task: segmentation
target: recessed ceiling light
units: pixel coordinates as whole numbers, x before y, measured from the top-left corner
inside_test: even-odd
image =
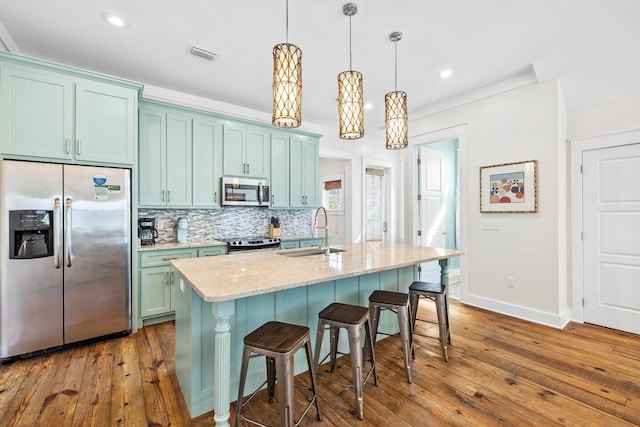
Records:
[[[114,14],[109,13],[105,13],[104,15],[103,13],[103,19],[110,24],[116,27],[122,28],[126,26],[126,24],[124,20],[118,16]]]
[[[448,78],[452,76],[452,70],[450,69],[444,69],[439,73],[439,77],[443,79],[444,79]]]
[[[373,104],[371,103],[366,103],[364,106],[365,109],[368,110],[372,109],[373,108]]]

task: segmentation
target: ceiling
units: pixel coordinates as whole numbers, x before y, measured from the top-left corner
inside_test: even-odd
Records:
[[[640,57],[638,53],[640,0],[358,0],[358,13],[352,17],[352,69],[363,72],[365,101],[373,106],[365,112],[365,141],[376,142],[383,137],[385,93],[394,90],[394,46],[388,34],[399,30],[405,34],[397,46],[398,90],[407,91],[410,120],[522,84],[558,79],[568,111],[640,95]],[[268,118],[271,110],[272,47],[285,40],[285,0],[156,0],[152,2],[124,0],[23,0],[0,2],[0,38],[10,51],[113,75],[262,112]],[[303,130],[321,127],[337,135],[337,74],[349,68],[349,18],[341,13],[346,0],[289,0],[289,42],[298,45],[303,51]],[[127,22],[126,28],[116,28],[103,21],[103,13],[117,13]],[[192,45],[217,53],[212,62],[188,54]],[[448,67],[454,74],[443,81],[437,74]]]

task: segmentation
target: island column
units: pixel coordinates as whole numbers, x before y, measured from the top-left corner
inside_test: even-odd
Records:
[[[229,427],[230,405],[230,400],[231,342],[231,329],[230,318],[234,313],[235,304],[233,300],[228,301],[218,302],[212,303],[212,311],[216,320],[215,333],[214,377],[214,412],[214,421],[216,426]]]

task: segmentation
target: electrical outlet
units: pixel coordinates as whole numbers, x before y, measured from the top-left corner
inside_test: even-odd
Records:
[[[515,277],[511,276],[508,276],[507,279],[507,287],[514,288],[515,286]]]
[[[294,218],[293,222],[295,227],[299,226],[298,225],[298,221],[297,218]]]
[[[268,226],[269,222],[268,224],[268,219],[265,218],[263,221],[263,224],[265,227]]]

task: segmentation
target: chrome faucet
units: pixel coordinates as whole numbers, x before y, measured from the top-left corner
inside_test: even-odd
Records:
[[[322,206],[320,206],[315,213],[313,230],[320,228],[324,228],[325,232],[325,239],[324,244],[320,246],[320,250],[325,250],[326,255],[330,255],[330,250],[328,232],[329,227],[328,226],[328,222],[326,209]],[[317,226],[317,220],[318,214],[321,209],[324,213],[325,225],[326,226],[322,227]]]

